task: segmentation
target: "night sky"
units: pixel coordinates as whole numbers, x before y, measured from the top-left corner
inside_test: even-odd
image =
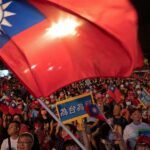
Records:
[[[139,19],[139,38],[143,52],[145,57],[147,57],[150,61],[150,0],[132,0],[132,2],[136,9],[138,13]]]

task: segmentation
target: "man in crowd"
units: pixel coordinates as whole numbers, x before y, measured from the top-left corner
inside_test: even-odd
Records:
[[[21,134],[20,133],[17,146],[17,150],[32,150],[33,145],[34,143],[34,139],[32,134],[27,132],[25,132]]]
[[[133,109],[130,114],[131,114],[131,116],[132,122],[128,125],[126,126],[124,130],[123,137],[129,147],[129,149],[134,150],[136,143],[136,141],[139,135],[138,136],[138,132],[141,128],[142,129],[148,128],[149,130],[150,126],[149,125],[143,122],[142,121],[142,115],[140,110],[138,109]]]

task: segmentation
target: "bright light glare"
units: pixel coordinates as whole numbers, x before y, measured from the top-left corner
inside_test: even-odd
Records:
[[[33,65],[32,64],[31,69],[35,69],[37,65]]]
[[[28,73],[29,71],[29,69],[25,69],[24,72],[24,73]]]
[[[67,36],[71,35],[70,36],[72,35],[73,36],[77,34],[76,28],[81,24],[74,19],[72,18],[65,18],[67,19],[62,19],[55,23],[53,23],[51,27],[47,29],[47,35],[51,36],[53,38],[58,38]]]
[[[52,71],[54,67],[52,66],[48,68],[48,71]]]
[[[9,75],[9,71],[7,70],[0,70],[0,77],[8,76]]]

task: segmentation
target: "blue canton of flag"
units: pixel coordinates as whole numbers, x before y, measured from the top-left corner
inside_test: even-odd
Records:
[[[98,106],[95,104],[87,104],[85,107],[86,112],[90,115],[88,116],[94,117],[100,120],[105,121],[106,121],[106,117],[104,115],[100,110]]]
[[[33,6],[28,4],[27,0],[0,0],[0,37],[0,48],[12,37],[17,34],[38,23],[45,19],[45,16],[41,13],[34,7]],[[7,35],[7,36],[5,35],[6,33]]]
[[[97,117],[100,113],[100,111],[97,105],[93,104],[87,104],[89,105],[85,106],[85,109],[89,115],[93,117]]]

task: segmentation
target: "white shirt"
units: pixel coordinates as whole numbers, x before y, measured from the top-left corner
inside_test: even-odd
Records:
[[[2,143],[1,148],[0,150],[9,150],[8,138],[7,138],[5,139],[4,139]],[[15,139],[10,138],[11,146],[12,150],[17,150],[17,145],[18,139],[19,138]]]
[[[123,135],[123,139],[124,139],[126,143],[128,140],[130,145],[131,143],[131,147],[134,147],[136,143],[136,139],[138,136],[138,131],[141,129],[146,128],[150,128],[150,126],[147,124],[143,122],[142,122],[139,124],[134,124],[133,122],[131,123],[125,127]]]

